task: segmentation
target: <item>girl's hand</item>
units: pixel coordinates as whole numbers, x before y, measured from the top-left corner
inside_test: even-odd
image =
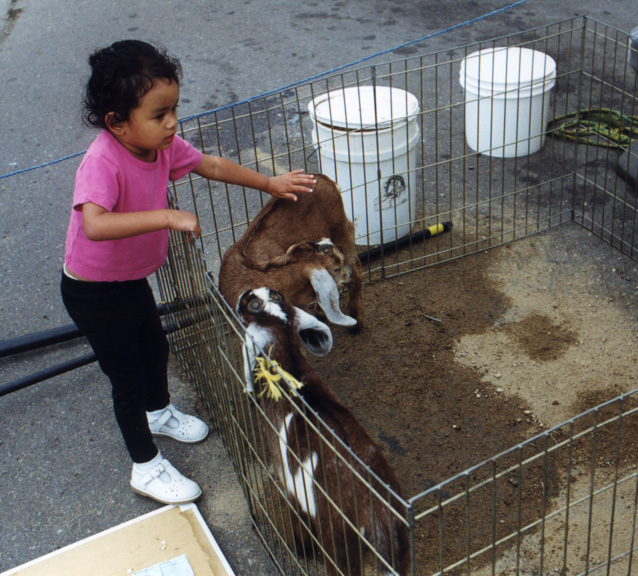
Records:
[[[313,191],[312,187],[316,182],[314,176],[304,173],[303,169],[298,169],[286,174],[281,175],[268,178],[268,185],[265,191],[275,198],[289,199],[296,202],[297,198],[296,193],[310,193]]]
[[[172,230],[190,233],[189,234],[189,238],[194,239],[201,235],[201,228],[195,215],[187,211],[175,210],[169,210],[170,216],[169,226]]]

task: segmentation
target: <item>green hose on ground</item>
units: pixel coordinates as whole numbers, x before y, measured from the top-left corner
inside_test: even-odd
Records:
[[[634,140],[638,140],[638,116],[629,116],[612,109],[601,108],[582,110],[555,118],[548,123],[548,131],[552,136],[590,145],[624,149]]]

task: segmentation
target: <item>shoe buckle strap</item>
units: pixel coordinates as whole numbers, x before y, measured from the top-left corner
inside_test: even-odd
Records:
[[[159,431],[170,419],[173,415],[170,407],[165,409],[163,413],[152,423],[152,426],[155,431]]]
[[[161,475],[165,470],[164,464],[159,464],[151,470],[145,474],[141,480],[141,483],[145,486]]]

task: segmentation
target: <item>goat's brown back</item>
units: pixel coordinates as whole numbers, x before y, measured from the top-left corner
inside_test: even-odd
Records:
[[[353,228],[346,216],[340,192],[335,183],[322,174],[315,174],[316,182],[312,193],[298,195],[296,203],[281,199],[271,199],[253,221],[242,239],[241,251],[247,263],[268,262],[286,252],[291,245],[290,238],[294,238],[294,243],[330,238],[339,249],[343,251],[342,245],[349,239],[342,237],[344,229],[353,232]]]

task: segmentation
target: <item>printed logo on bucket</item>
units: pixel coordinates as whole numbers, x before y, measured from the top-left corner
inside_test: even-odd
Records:
[[[402,175],[393,175],[386,180],[384,184],[380,201],[377,197],[374,202],[374,207],[375,211],[392,209],[408,201],[408,195],[403,193],[406,191],[406,185],[405,180]]]

